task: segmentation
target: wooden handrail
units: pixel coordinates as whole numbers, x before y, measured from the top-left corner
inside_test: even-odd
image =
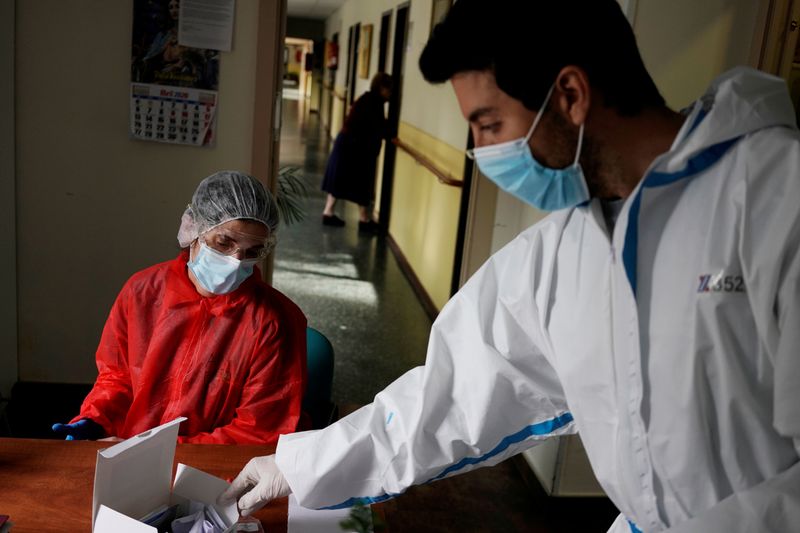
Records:
[[[342,101],[346,101],[346,96],[342,95],[337,91],[335,86],[332,84],[328,82],[323,82],[323,88],[331,92],[333,96]]]
[[[431,160],[415,149],[411,147],[398,138],[395,138],[391,140],[393,144],[410,155],[416,162],[424,167],[434,175],[440,183],[450,186],[461,188],[463,185],[463,180],[459,180],[455,179],[447,173],[436,166]]]

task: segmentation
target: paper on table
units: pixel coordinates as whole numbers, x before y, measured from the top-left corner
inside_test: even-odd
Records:
[[[151,533],[155,530],[150,526],[136,520],[131,520],[125,515],[105,506],[101,506],[97,512],[96,523],[101,529],[104,524],[114,524],[113,528],[114,533]]]
[[[294,495],[289,495],[288,518],[288,533],[343,533],[339,523],[348,518],[350,512],[350,508],[334,510],[312,510],[301,507],[298,503]]]
[[[216,505],[216,498],[229,487],[229,483],[224,480],[189,466],[178,463],[173,489],[173,494],[177,494],[186,499],[204,503],[210,506],[229,524],[235,524],[239,517],[237,505],[233,502],[226,506]]]

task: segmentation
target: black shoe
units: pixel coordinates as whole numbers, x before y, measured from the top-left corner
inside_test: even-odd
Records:
[[[345,226],[345,221],[341,219],[335,215],[326,215],[322,214],[322,224],[327,226],[340,227]]]
[[[380,231],[380,225],[372,220],[370,220],[365,222],[360,220],[359,225],[359,232],[374,234],[378,234]]]

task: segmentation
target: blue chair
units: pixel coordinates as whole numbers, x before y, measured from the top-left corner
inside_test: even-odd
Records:
[[[325,427],[335,420],[337,412],[336,407],[331,400],[334,365],[334,350],[329,340],[321,333],[313,328],[307,327],[307,361],[308,383],[303,402],[303,410],[311,417],[312,429],[320,429]]]

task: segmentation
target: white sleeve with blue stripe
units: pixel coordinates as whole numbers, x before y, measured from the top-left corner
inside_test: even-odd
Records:
[[[301,505],[310,508],[335,508],[390,499],[412,486],[497,463],[553,435],[576,432],[558,377],[541,347],[548,346],[543,335],[534,280],[542,276],[530,270],[540,263],[541,236],[532,228],[490,259],[446,306],[432,327],[425,366],[416,368],[403,375],[375,397],[375,401],[325,429],[280,436],[276,461]]]

